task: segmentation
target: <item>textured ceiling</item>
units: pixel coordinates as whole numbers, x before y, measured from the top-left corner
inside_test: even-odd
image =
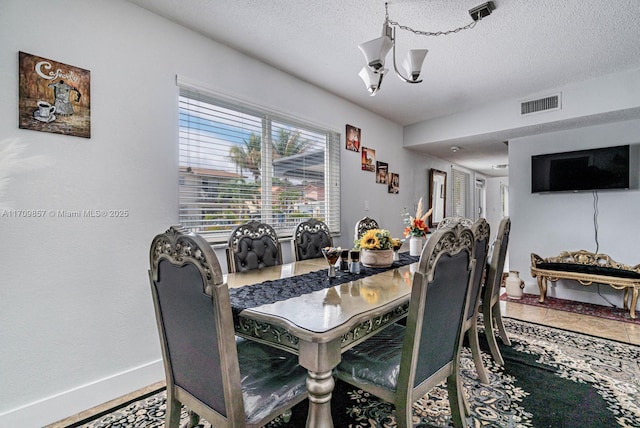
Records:
[[[422,73],[424,83],[413,85],[402,82],[391,73],[385,77],[381,90],[375,97],[369,96],[358,74],[365,61],[357,45],[379,36],[385,14],[384,1],[356,0],[128,0],[136,4],[362,106],[401,125],[405,125],[465,110],[503,99],[519,98],[551,88],[620,71],[640,68],[640,0],[494,0],[496,10],[472,29],[446,36],[426,37],[403,31],[397,33],[398,58],[403,58],[407,49],[422,47],[430,49]],[[393,0],[388,2],[389,18],[414,29],[433,32],[452,29],[472,22],[468,10],[484,2],[480,0]],[[475,142],[478,150],[470,150],[478,160],[484,146],[486,156],[501,153],[486,162],[505,163],[507,147],[500,141]]]

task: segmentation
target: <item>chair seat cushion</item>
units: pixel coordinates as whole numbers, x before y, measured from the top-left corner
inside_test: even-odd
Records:
[[[297,356],[267,345],[263,345],[254,341],[240,338],[236,338],[243,396],[246,416],[248,424],[256,424],[284,404],[291,404],[291,400],[307,392],[306,385],[307,371],[299,365]]]
[[[601,275],[621,278],[640,279],[640,273],[628,270],[615,268],[611,267],[590,265],[574,263],[554,263],[547,262],[543,263],[539,263],[536,267],[540,269],[549,270],[568,272]]]
[[[381,386],[391,391],[396,391],[405,330],[404,326],[394,323],[379,333],[342,354],[342,362],[336,368],[337,375],[344,378],[350,378],[359,383],[366,383]]]

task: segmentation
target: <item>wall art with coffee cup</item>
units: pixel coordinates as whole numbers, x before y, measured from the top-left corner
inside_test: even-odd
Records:
[[[90,71],[77,67],[19,51],[19,128],[89,138],[91,134],[90,107]]]

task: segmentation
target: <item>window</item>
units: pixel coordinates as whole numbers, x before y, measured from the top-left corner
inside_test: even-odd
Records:
[[[179,102],[179,191],[180,201],[179,222],[186,228],[202,235],[212,242],[226,242],[232,229],[237,225],[254,219],[272,225],[280,237],[291,236],[296,225],[305,218],[314,217],[325,222],[333,233],[339,233],[340,215],[339,134],[256,108],[222,100],[197,90],[181,88]]]
[[[453,187],[452,194],[453,198],[452,204],[453,212],[453,216],[457,216],[468,217],[466,212],[467,202],[467,198],[470,174],[452,168],[452,177]]]

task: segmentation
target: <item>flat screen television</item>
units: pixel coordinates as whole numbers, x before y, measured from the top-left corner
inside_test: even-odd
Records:
[[[629,189],[630,160],[629,145],[566,152],[546,154],[532,156],[531,162],[532,172],[532,193],[567,191],[583,191],[609,189]]]

